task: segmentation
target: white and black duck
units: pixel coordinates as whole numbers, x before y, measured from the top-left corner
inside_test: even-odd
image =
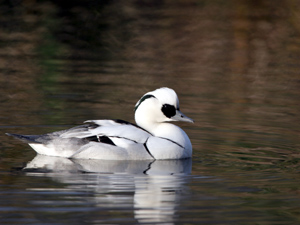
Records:
[[[190,158],[192,155],[192,145],[188,136],[182,129],[168,122],[173,121],[180,121],[193,122],[193,120],[184,115],[179,109],[179,101],[177,95],[174,90],[164,87],[145,94],[135,105],[135,120],[137,125],[121,120],[87,120],[86,124],[74,127],[70,129],[55,132],[41,135],[23,135],[6,133],[9,135],[26,142],[38,153],[44,155],[72,158],[89,159],[122,160],[180,159],[185,158]]]

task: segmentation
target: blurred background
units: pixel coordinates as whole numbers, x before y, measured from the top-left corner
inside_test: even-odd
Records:
[[[182,112],[195,120],[195,124],[178,123],[188,134],[193,144],[194,151],[192,175],[224,176],[240,186],[246,186],[250,183],[267,194],[292,194],[296,204],[289,207],[287,202],[276,202],[287,206],[286,211],[276,211],[270,221],[276,221],[276,215],[283,213],[289,222],[299,222],[299,176],[300,145],[299,141],[300,85],[300,0],[164,0],[127,1],[91,0],[81,1],[39,0],[5,0],[0,2],[0,132],[0,158],[0,170],[8,172],[11,167],[18,167],[35,156],[34,150],[4,135],[5,132],[29,134],[40,134],[70,127],[89,119],[115,118],[133,122],[134,105],[143,94],[162,86],[173,88],[178,93]],[[258,175],[271,172],[281,178],[290,179],[288,184],[282,180],[273,183],[276,187],[269,188],[269,179]],[[256,181],[249,182],[249,177],[236,175],[255,170],[251,177]],[[4,183],[15,183],[9,172]],[[200,191],[199,182],[189,184],[196,191]],[[232,197],[222,189],[217,193]],[[261,180],[260,186],[256,186],[257,180]],[[275,206],[267,202],[266,207]]]
[[[257,0],[221,1],[190,0],[178,1],[127,1],[126,3],[117,1],[12,1],[1,1],[0,32],[0,64],[1,106],[0,123],[4,131],[32,133],[54,131],[60,125],[74,125],[88,119],[119,118],[133,122],[133,107],[140,97],[147,92],[163,86],[174,88],[180,97],[182,111],[196,121],[195,125],[184,124],[196,148],[202,148],[211,141],[222,143],[227,142],[230,148],[236,145],[259,147],[263,146],[295,149],[299,148],[300,50],[300,5],[298,0],[262,1]],[[29,126],[24,129],[15,126]],[[212,132],[214,137],[207,136]],[[50,125],[56,126],[49,130]]]

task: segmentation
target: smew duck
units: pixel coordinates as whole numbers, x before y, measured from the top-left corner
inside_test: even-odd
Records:
[[[12,136],[29,144],[38,154],[70,158],[91,159],[118,160],[135,160],[168,159],[175,159],[190,158],[192,155],[192,145],[190,140],[186,133],[179,127],[169,122],[176,121],[194,122],[193,120],[182,113],[179,108],[179,101],[177,95],[173,89],[163,87],[147,93],[135,104],[135,117],[136,125],[122,120],[91,120],[85,121],[85,124],[78,126],[69,129],[41,135],[24,135],[7,133],[7,135]]]

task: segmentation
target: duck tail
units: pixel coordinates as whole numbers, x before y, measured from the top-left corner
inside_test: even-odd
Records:
[[[18,134],[6,133],[6,135],[11,136],[26,143],[42,143],[38,141],[37,142],[37,138],[40,136],[36,135],[22,135]]]

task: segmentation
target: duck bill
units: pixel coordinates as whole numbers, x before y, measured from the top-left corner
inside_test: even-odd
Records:
[[[181,111],[177,110],[176,111],[175,117],[174,115],[172,118],[173,120],[178,121],[182,121],[194,123],[194,120],[184,115]]]

